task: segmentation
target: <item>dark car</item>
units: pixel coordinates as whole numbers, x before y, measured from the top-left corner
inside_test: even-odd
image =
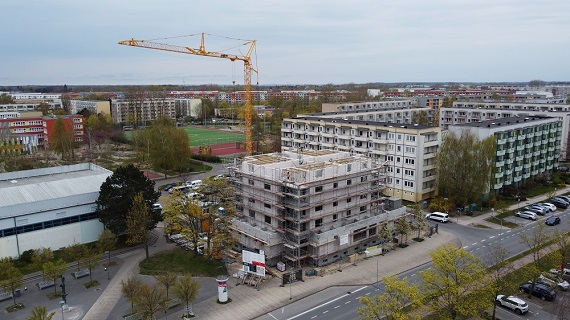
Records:
[[[167,185],[163,188],[163,191],[167,192],[174,187],[178,185],[176,183],[172,183]]]
[[[548,201],[556,206],[556,207],[565,209],[569,206],[567,202],[561,199],[557,198],[553,198]]]
[[[535,283],[532,293],[532,295],[541,298],[542,300],[553,301],[556,297],[556,292],[551,288],[545,285],[539,283]],[[521,291],[521,292],[528,293],[531,291],[532,283],[525,283],[518,286]]]
[[[550,216],[545,220],[545,224],[551,226],[559,224],[561,220],[560,219],[558,216]]]

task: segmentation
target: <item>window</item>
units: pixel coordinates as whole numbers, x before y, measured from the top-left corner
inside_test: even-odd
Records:
[[[255,199],[251,198],[248,198],[248,202],[251,203],[255,203]]]
[[[315,192],[322,192],[323,190],[323,186],[319,186],[315,187]]]
[[[401,172],[400,168],[396,168],[396,174],[400,174]]]
[[[411,164],[411,165],[415,164],[415,159],[407,158],[405,158],[404,161],[405,164]]]
[[[333,207],[338,206],[338,201],[334,201],[333,203]]]
[[[351,210],[347,210],[346,215],[346,217],[351,217]]]
[[[414,176],[414,170],[406,169],[404,169],[404,175],[409,176]]]
[[[386,156],[386,161],[392,161],[390,162],[394,161],[394,157],[392,156]]]
[[[334,183],[333,184],[333,188],[338,188],[338,183],[336,182]]]
[[[264,189],[267,190],[271,190],[271,188],[270,184],[264,184]]]
[[[352,164],[347,164],[347,172],[350,172],[352,169]]]
[[[360,199],[367,199],[367,194],[362,194],[361,196],[360,194]]]
[[[351,198],[347,198],[346,201],[347,203],[351,203]]]
[[[414,183],[411,181],[404,181],[404,186],[407,187],[413,188],[414,187]]]
[[[323,176],[323,169],[316,170],[316,174],[315,172],[317,178],[319,178]],[[327,137],[327,141],[328,143],[328,139]]]
[[[351,179],[348,179],[347,181],[347,185],[351,185],[352,183]]]
[[[254,185],[254,180],[252,179],[248,179],[248,183],[251,185]]]
[[[265,215],[265,223],[270,224],[271,224],[272,221],[271,216],[269,216]]]
[[[333,222],[336,222],[338,219],[338,214],[333,214]]]
[[[266,204],[265,202],[264,207],[270,209],[271,207],[271,205],[267,203]]]
[[[360,212],[365,212],[367,210],[367,206],[361,206],[360,208]]]
[[[320,211],[324,210],[323,209],[323,206],[321,205],[315,207],[315,212]]]
[[[416,140],[416,136],[410,135],[406,135],[406,141],[415,142]]]
[[[255,218],[255,211],[253,210],[249,210],[249,217],[254,218]]]
[[[405,152],[408,153],[415,153],[415,149],[417,148],[413,147],[407,147],[409,146],[405,147]]]
[[[317,219],[315,221],[315,227],[321,227],[323,224],[323,219],[321,218]]]

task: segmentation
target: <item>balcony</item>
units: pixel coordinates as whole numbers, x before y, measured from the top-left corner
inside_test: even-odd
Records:
[[[497,190],[502,188],[503,187],[503,183],[498,183],[497,185],[496,183],[493,187],[493,189]]]
[[[497,150],[497,154],[495,155],[500,156],[504,156],[506,154],[506,150],[504,149],[502,150]]]
[[[514,160],[515,159],[509,158],[511,159],[506,159],[505,162],[505,164],[513,164]]]
[[[506,144],[507,140],[506,138],[504,139],[498,139],[497,141],[497,145],[499,145]]]
[[[515,159],[517,161],[521,161],[525,158],[524,157],[523,155],[519,156],[516,156]]]
[[[495,167],[498,168],[502,167],[506,164],[505,163],[504,161],[500,161],[495,163]]]
[[[530,178],[531,175],[529,171],[528,173],[526,173],[521,176],[524,176],[522,177],[526,179]]]
[[[509,137],[507,140],[507,142],[512,143],[514,143],[515,142],[515,138],[513,137]]]
[[[504,174],[503,172],[496,172],[495,174],[495,178],[502,178]]]
[[[522,180],[522,176],[517,176],[515,177],[514,177],[513,181],[516,182],[520,182]]]

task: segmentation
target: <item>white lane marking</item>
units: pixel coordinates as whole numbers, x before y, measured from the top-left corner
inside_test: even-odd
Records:
[[[345,302],[345,304],[348,304],[352,301],[348,300],[350,301]]]
[[[496,236],[491,236],[488,238],[492,239]]]
[[[464,246],[463,249],[465,249],[469,247],[470,246]]]
[[[316,315],[312,317],[310,318],[313,319],[317,317],[317,315]]]
[[[323,311],[323,314],[325,314],[329,312],[329,310],[325,310],[327,311]]]
[[[333,308],[335,309],[340,307],[340,305],[339,305],[338,305]]]
[[[306,314],[315,310],[319,308],[332,303],[343,298],[344,298],[350,294],[346,294],[324,303],[320,305],[314,307],[310,309],[296,315],[292,317],[288,318],[288,320],[295,319]],[[368,287],[369,286],[365,286],[352,291],[352,293],[355,293],[364,289]],[[350,303],[350,300],[345,303],[346,304]]]
[[[284,312],[284,307],[282,307],[282,315]]]
[[[486,239],[482,239],[481,242],[487,241],[486,240]]]
[[[278,320],[277,318],[270,313],[267,314],[273,318],[273,319]]]
[[[472,245],[473,246],[477,244],[477,242],[476,242],[470,245]]]

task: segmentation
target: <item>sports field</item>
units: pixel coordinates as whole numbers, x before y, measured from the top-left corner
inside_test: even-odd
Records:
[[[245,142],[245,137],[243,134],[227,132],[218,130],[212,130],[204,129],[196,127],[185,127],[184,129],[188,135],[191,147],[192,147],[223,144],[239,142]]]

